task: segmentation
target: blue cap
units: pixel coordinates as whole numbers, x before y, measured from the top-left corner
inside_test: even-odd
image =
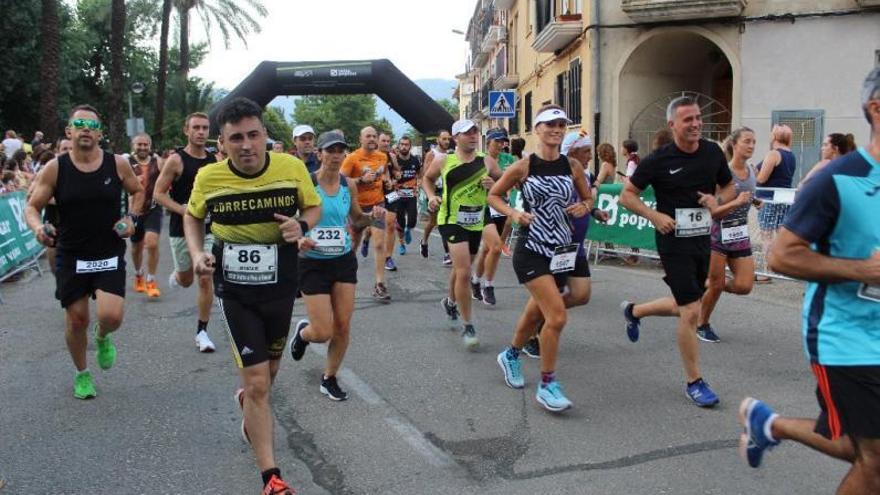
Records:
[[[497,129],[492,129],[488,131],[486,137],[487,141],[497,140],[496,141],[500,140],[509,141],[509,138],[506,130],[502,128],[495,128]]]

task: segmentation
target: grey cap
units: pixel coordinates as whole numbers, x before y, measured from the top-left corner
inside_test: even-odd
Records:
[[[876,67],[868,74],[863,84],[862,97],[862,106],[866,105],[870,100],[880,98],[880,67]]]
[[[318,137],[317,144],[318,149],[323,150],[327,148],[336,144],[341,144],[348,147],[343,134],[339,132],[335,131],[328,131],[323,133]]]

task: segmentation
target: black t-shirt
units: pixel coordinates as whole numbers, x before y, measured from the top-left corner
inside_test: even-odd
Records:
[[[653,185],[657,201],[656,210],[676,219],[676,208],[700,208],[698,192],[714,194],[717,186],[725,186],[733,179],[723,152],[715,143],[701,139],[697,152],[687,153],[681,150],[673,143],[663,146],[643,159],[630,179],[631,183],[641,190]],[[708,235],[692,237],[676,237],[674,231],[665,235],[656,232],[657,252],[671,254],[675,253],[690,254],[707,253],[710,245]]]

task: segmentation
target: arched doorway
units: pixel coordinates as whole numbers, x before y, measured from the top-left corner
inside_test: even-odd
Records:
[[[705,137],[720,141],[729,133],[733,120],[735,75],[733,68],[739,64],[732,63],[725,51],[707,34],[697,30],[672,28],[647,34],[627,57],[620,69],[618,83],[618,104],[617,135],[621,138],[630,138],[638,141],[643,155],[650,152],[651,138],[656,131],[666,126],[665,112],[667,103],[674,97],[683,94],[695,96],[703,109]]]

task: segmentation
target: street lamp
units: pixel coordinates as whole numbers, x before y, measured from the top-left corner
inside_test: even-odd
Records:
[[[456,29],[451,29],[452,33],[459,35],[465,35],[466,33],[460,30]]]
[[[145,91],[146,87],[144,83],[137,81],[131,84],[129,89],[130,89],[128,96],[129,118],[127,124],[127,132],[130,137],[132,137],[140,132],[143,132],[142,125],[140,127],[134,118],[133,111],[132,94],[139,95]]]

